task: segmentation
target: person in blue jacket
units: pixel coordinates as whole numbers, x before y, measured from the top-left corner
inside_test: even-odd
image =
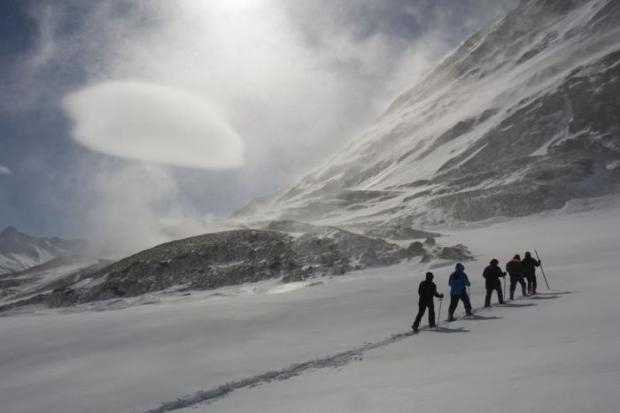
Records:
[[[449,312],[449,316],[448,321],[454,321],[454,312],[458,304],[459,300],[463,301],[467,315],[472,315],[470,301],[467,292],[467,288],[470,284],[468,277],[464,271],[464,267],[461,263],[457,263],[454,271],[449,278],[449,282],[451,299],[448,312]]]

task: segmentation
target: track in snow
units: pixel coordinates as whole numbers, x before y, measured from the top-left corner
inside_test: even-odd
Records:
[[[394,334],[379,341],[365,344],[350,350],[305,362],[291,365],[285,369],[269,371],[265,373],[231,382],[212,388],[181,397],[175,400],[161,403],[158,407],[146,411],[145,413],[163,413],[192,406],[200,403],[213,401],[229,394],[236,390],[253,387],[275,381],[283,381],[299,375],[309,370],[332,367],[339,367],[347,364],[352,361],[362,360],[363,353],[401,341],[417,334],[410,331]],[[450,328],[445,326],[446,322],[440,322],[437,328],[433,329],[426,327],[420,328],[421,332],[425,330],[443,333],[457,333],[470,331],[463,328]],[[473,318],[465,317],[459,319],[487,320],[500,318],[498,317],[486,317],[475,314]],[[512,307],[527,307],[537,305],[533,303],[523,304],[512,304],[508,303],[503,306]],[[566,294],[570,292],[559,292],[544,298],[559,298],[559,294]],[[482,307],[473,309],[474,313],[486,309]]]
[[[357,348],[325,357],[297,364],[293,364],[286,368],[279,370],[270,371],[259,375],[227,383],[211,389],[199,391],[191,395],[188,395],[173,401],[162,403],[159,407],[147,411],[146,413],[162,413],[191,406],[202,402],[206,402],[226,395],[235,390],[252,387],[277,380],[286,380],[292,377],[297,376],[308,370],[330,367],[338,367],[355,360],[361,360],[363,353],[375,349],[400,341],[414,334],[411,332],[401,332],[374,343],[367,343]],[[452,330],[444,327],[443,330]]]

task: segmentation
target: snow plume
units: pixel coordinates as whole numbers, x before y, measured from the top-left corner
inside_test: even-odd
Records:
[[[10,175],[13,173],[7,167],[1,164],[0,165],[0,175]]]
[[[185,206],[179,195],[177,183],[170,171],[163,167],[144,165],[132,165],[99,172],[95,180],[95,199],[93,199],[89,222],[92,226],[89,231],[94,239],[100,240],[102,251],[111,254],[127,254],[170,240],[163,231],[163,217],[180,217],[193,214]]]

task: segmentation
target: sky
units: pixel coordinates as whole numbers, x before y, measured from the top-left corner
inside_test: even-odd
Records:
[[[145,0],[53,1],[5,0],[0,3],[0,171],[0,228],[11,224],[30,234],[113,240],[121,238],[133,247],[163,240],[160,228],[181,221],[204,221],[227,216],[256,197],[268,195],[299,180],[369,125],[398,95],[423,78],[448,51],[515,2],[510,0],[316,0],[308,2],[289,0]]]

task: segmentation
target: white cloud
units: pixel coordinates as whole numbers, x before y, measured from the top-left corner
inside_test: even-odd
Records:
[[[88,148],[110,155],[139,160],[179,166],[206,168],[235,168],[243,165],[244,144],[240,136],[218,115],[213,107],[201,96],[177,89],[144,82],[101,82],[65,96],[63,106],[74,122],[73,138]]]
[[[7,167],[1,164],[0,165],[0,175],[11,175],[12,173]]]

